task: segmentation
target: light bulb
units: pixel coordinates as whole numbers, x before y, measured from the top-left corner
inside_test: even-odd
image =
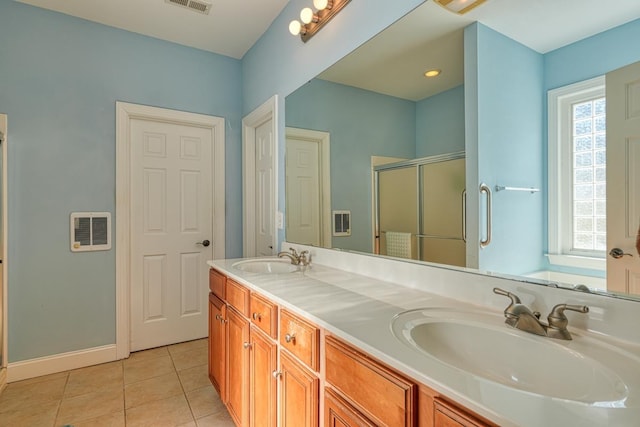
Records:
[[[317,22],[317,19],[312,9],[310,8],[303,8],[300,14],[300,18],[303,24],[308,24],[312,22]]]
[[[295,20],[294,20],[290,22],[289,26],[289,30],[292,35],[296,36],[300,34],[302,27],[301,23],[299,21]]]
[[[313,0],[314,7],[318,10],[323,10],[329,7],[330,9],[330,4],[329,6],[330,1],[328,0]]]

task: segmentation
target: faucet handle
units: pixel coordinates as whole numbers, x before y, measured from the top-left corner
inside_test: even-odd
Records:
[[[576,312],[587,313],[589,312],[589,308],[587,306],[577,305],[563,304],[559,304],[554,306],[552,310],[547,319],[550,327],[555,328],[562,329],[566,329],[568,324],[568,320],[564,313],[565,310],[576,311]]]
[[[291,254],[295,256],[296,257],[298,257],[298,254],[295,248],[291,247],[289,248],[291,253]]]
[[[512,302],[512,304],[518,304],[522,303],[518,296],[512,293],[496,287],[493,290],[494,293],[500,295],[506,296],[510,298]]]

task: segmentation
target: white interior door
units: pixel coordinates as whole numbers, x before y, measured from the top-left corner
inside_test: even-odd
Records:
[[[131,121],[131,264],[131,351],[149,348],[207,336],[208,259],[213,259],[213,246],[206,241],[212,240],[213,213],[212,208],[213,137],[211,129],[135,119]]]
[[[607,167],[607,240],[608,252],[617,247],[627,254],[616,259],[610,254],[607,259],[607,287],[610,291],[640,294],[640,256],[635,249],[635,240],[640,221],[640,61],[612,72],[606,75],[607,126],[607,163],[617,167]]]
[[[255,129],[255,177],[256,181],[255,185],[256,231],[256,256],[269,256],[274,254],[275,238],[273,195],[274,190],[274,172],[273,168],[274,152],[274,145],[272,129],[272,120],[270,119]]]
[[[320,192],[321,185],[320,176],[320,159],[319,146],[317,142],[287,136],[286,143],[286,157],[285,161],[286,177],[286,211],[287,215],[286,228],[286,241],[317,246],[322,246],[322,228],[321,224],[322,218]]]

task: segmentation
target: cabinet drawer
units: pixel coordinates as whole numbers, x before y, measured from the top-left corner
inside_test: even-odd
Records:
[[[289,351],[297,357],[310,368],[317,372],[319,368],[319,329],[310,323],[283,309],[280,314],[280,337],[279,341],[282,347]]]
[[[251,319],[254,324],[272,338],[277,339],[277,306],[266,299],[255,293],[251,293],[250,300],[250,307]]]
[[[225,300],[226,298],[225,292],[226,276],[225,276],[214,269],[209,269],[209,285],[210,291],[220,299]]]
[[[326,366],[326,381],[339,391],[358,407],[362,409],[366,416],[373,420],[377,424],[393,427],[414,426],[415,397],[417,389],[415,385],[392,371],[332,337],[327,337],[325,342]]]
[[[246,317],[250,316],[249,315],[249,297],[250,293],[248,289],[241,285],[230,279],[227,279],[226,286],[226,297],[227,303],[234,307],[237,311]]]

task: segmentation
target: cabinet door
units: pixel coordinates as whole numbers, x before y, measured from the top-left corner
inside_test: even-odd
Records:
[[[210,293],[209,298],[209,377],[214,387],[218,392],[223,403],[227,402],[226,361],[226,307],[225,303],[212,293]]]
[[[319,406],[319,380],[315,375],[298,362],[294,360],[284,352],[280,352],[281,380],[280,396],[281,424],[284,427],[317,427],[319,422],[318,416]]]
[[[325,417],[324,419],[325,427],[375,427],[375,424],[369,420],[346,401],[338,396],[332,389],[325,389],[324,410]]]
[[[228,365],[227,369],[228,377],[228,394],[227,407],[230,414],[237,426],[249,426],[249,359],[250,349],[249,334],[249,322],[232,308],[228,308],[227,312],[228,344],[227,348],[228,354]]]
[[[250,353],[250,417],[250,425],[253,427],[276,427],[277,417],[277,383],[272,373],[277,369],[277,348],[275,343],[265,336],[254,327],[252,327],[250,340],[251,344]]]

